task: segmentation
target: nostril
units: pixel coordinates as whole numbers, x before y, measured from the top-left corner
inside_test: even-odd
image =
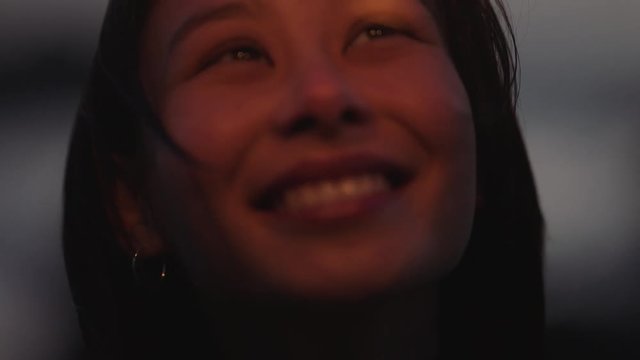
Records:
[[[341,131],[341,128],[348,125],[354,125],[362,123],[366,120],[366,116],[361,110],[356,107],[344,107],[341,111],[332,113],[317,113],[309,112],[305,114],[301,114],[282,124],[283,125],[280,129],[285,136],[292,136],[308,132],[316,132],[324,134],[334,134]]]
[[[341,118],[344,122],[352,124],[359,123],[362,119],[360,113],[356,110],[352,108],[348,109],[346,109],[343,113]]]
[[[301,116],[293,122],[293,123],[289,128],[287,132],[290,135],[306,131],[313,128],[315,126],[316,120],[311,116]]]

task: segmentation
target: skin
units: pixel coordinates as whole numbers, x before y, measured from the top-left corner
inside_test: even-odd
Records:
[[[131,226],[138,229],[132,245],[150,253],[175,251],[200,288],[256,296],[274,295],[325,301],[356,301],[384,293],[395,293],[385,305],[368,308],[378,316],[349,320],[364,326],[380,325],[392,318],[409,319],[421,305],[433,309],[437,281],[457,264],[469,238],[475,204],[475,139],[470,103],[431,13],[419,0],[334,0],[318,1],[284,0],[257,1],[197,0],[160,0],[155,3],[142,38],[141,79],[154,108],[171,138],[194,159],[187,162],[154,138],[148,141],[154,155],[149,185],[154,224],[140,231],[139,216],[128,216]],[[346,222],[310,224],[268,216],[252,207],[248,198],[268,180],[304,160],[333,158],[363,152],[390,159],[411,169],[416,174],[407,186],[393,193],[384,205]],[[210,19],[175,38],[187,19],[229,2],[245,3],[247,9],[220,19]],[[311,126],[293,132],[304,116],[314,120]],[[420,294],[418,304],[406,305],[407,293]],[[376,24],[399,30],[370,33]],[[416,317],[432,325],[433,311]],[[348,110],[358,121],[347,121],[342,115]],[[123,213],[136,213],[133,204]]]

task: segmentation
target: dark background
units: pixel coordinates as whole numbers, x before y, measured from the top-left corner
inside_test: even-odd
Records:
[[[549,332],[549,359],[640,359],[640,302],[640,147],[637,143],[640,131],[640,0],[508,0],[519,40],[523,70],[520,109],[522,127],[530,152],[548,226],[546,278]],[[62,175],[70,129],[107,1],[103,0],[1,0],[0,15],[0,360],[70,359],[81,342],[63,268],[60,237]]]

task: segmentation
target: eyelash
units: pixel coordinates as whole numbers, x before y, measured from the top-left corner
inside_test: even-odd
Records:
[[[264,50],[255,45],[246,43],[235,46],[230,46],[219,52],[211,59],[206,62],[201,68],[204,69],[227,61],[234,62],[247,62],[264,60],[271,64],[271,60]],[[409,35],[407,33],[389,26],[378,24],[369,24],[360,31],[351,41],[347,48],[353,45],[360,37],[364,33],[370,41],[398,35]]]

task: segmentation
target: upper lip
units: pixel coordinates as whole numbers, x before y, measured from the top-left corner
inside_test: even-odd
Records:
[[[381,173],[388,179],[393,187],[398,186],[409,180],[413,173],[410,168],[395,161],[381,156],[370,154],[353,154],[329,158],[317,158],[300,161],[276,176],[261,187],[252,200],[253,205],[259,208],[269,208],[275,203],[286,189],[302,185],[306,183],[333,180],[349,176],[355,176],[370,173]]]

